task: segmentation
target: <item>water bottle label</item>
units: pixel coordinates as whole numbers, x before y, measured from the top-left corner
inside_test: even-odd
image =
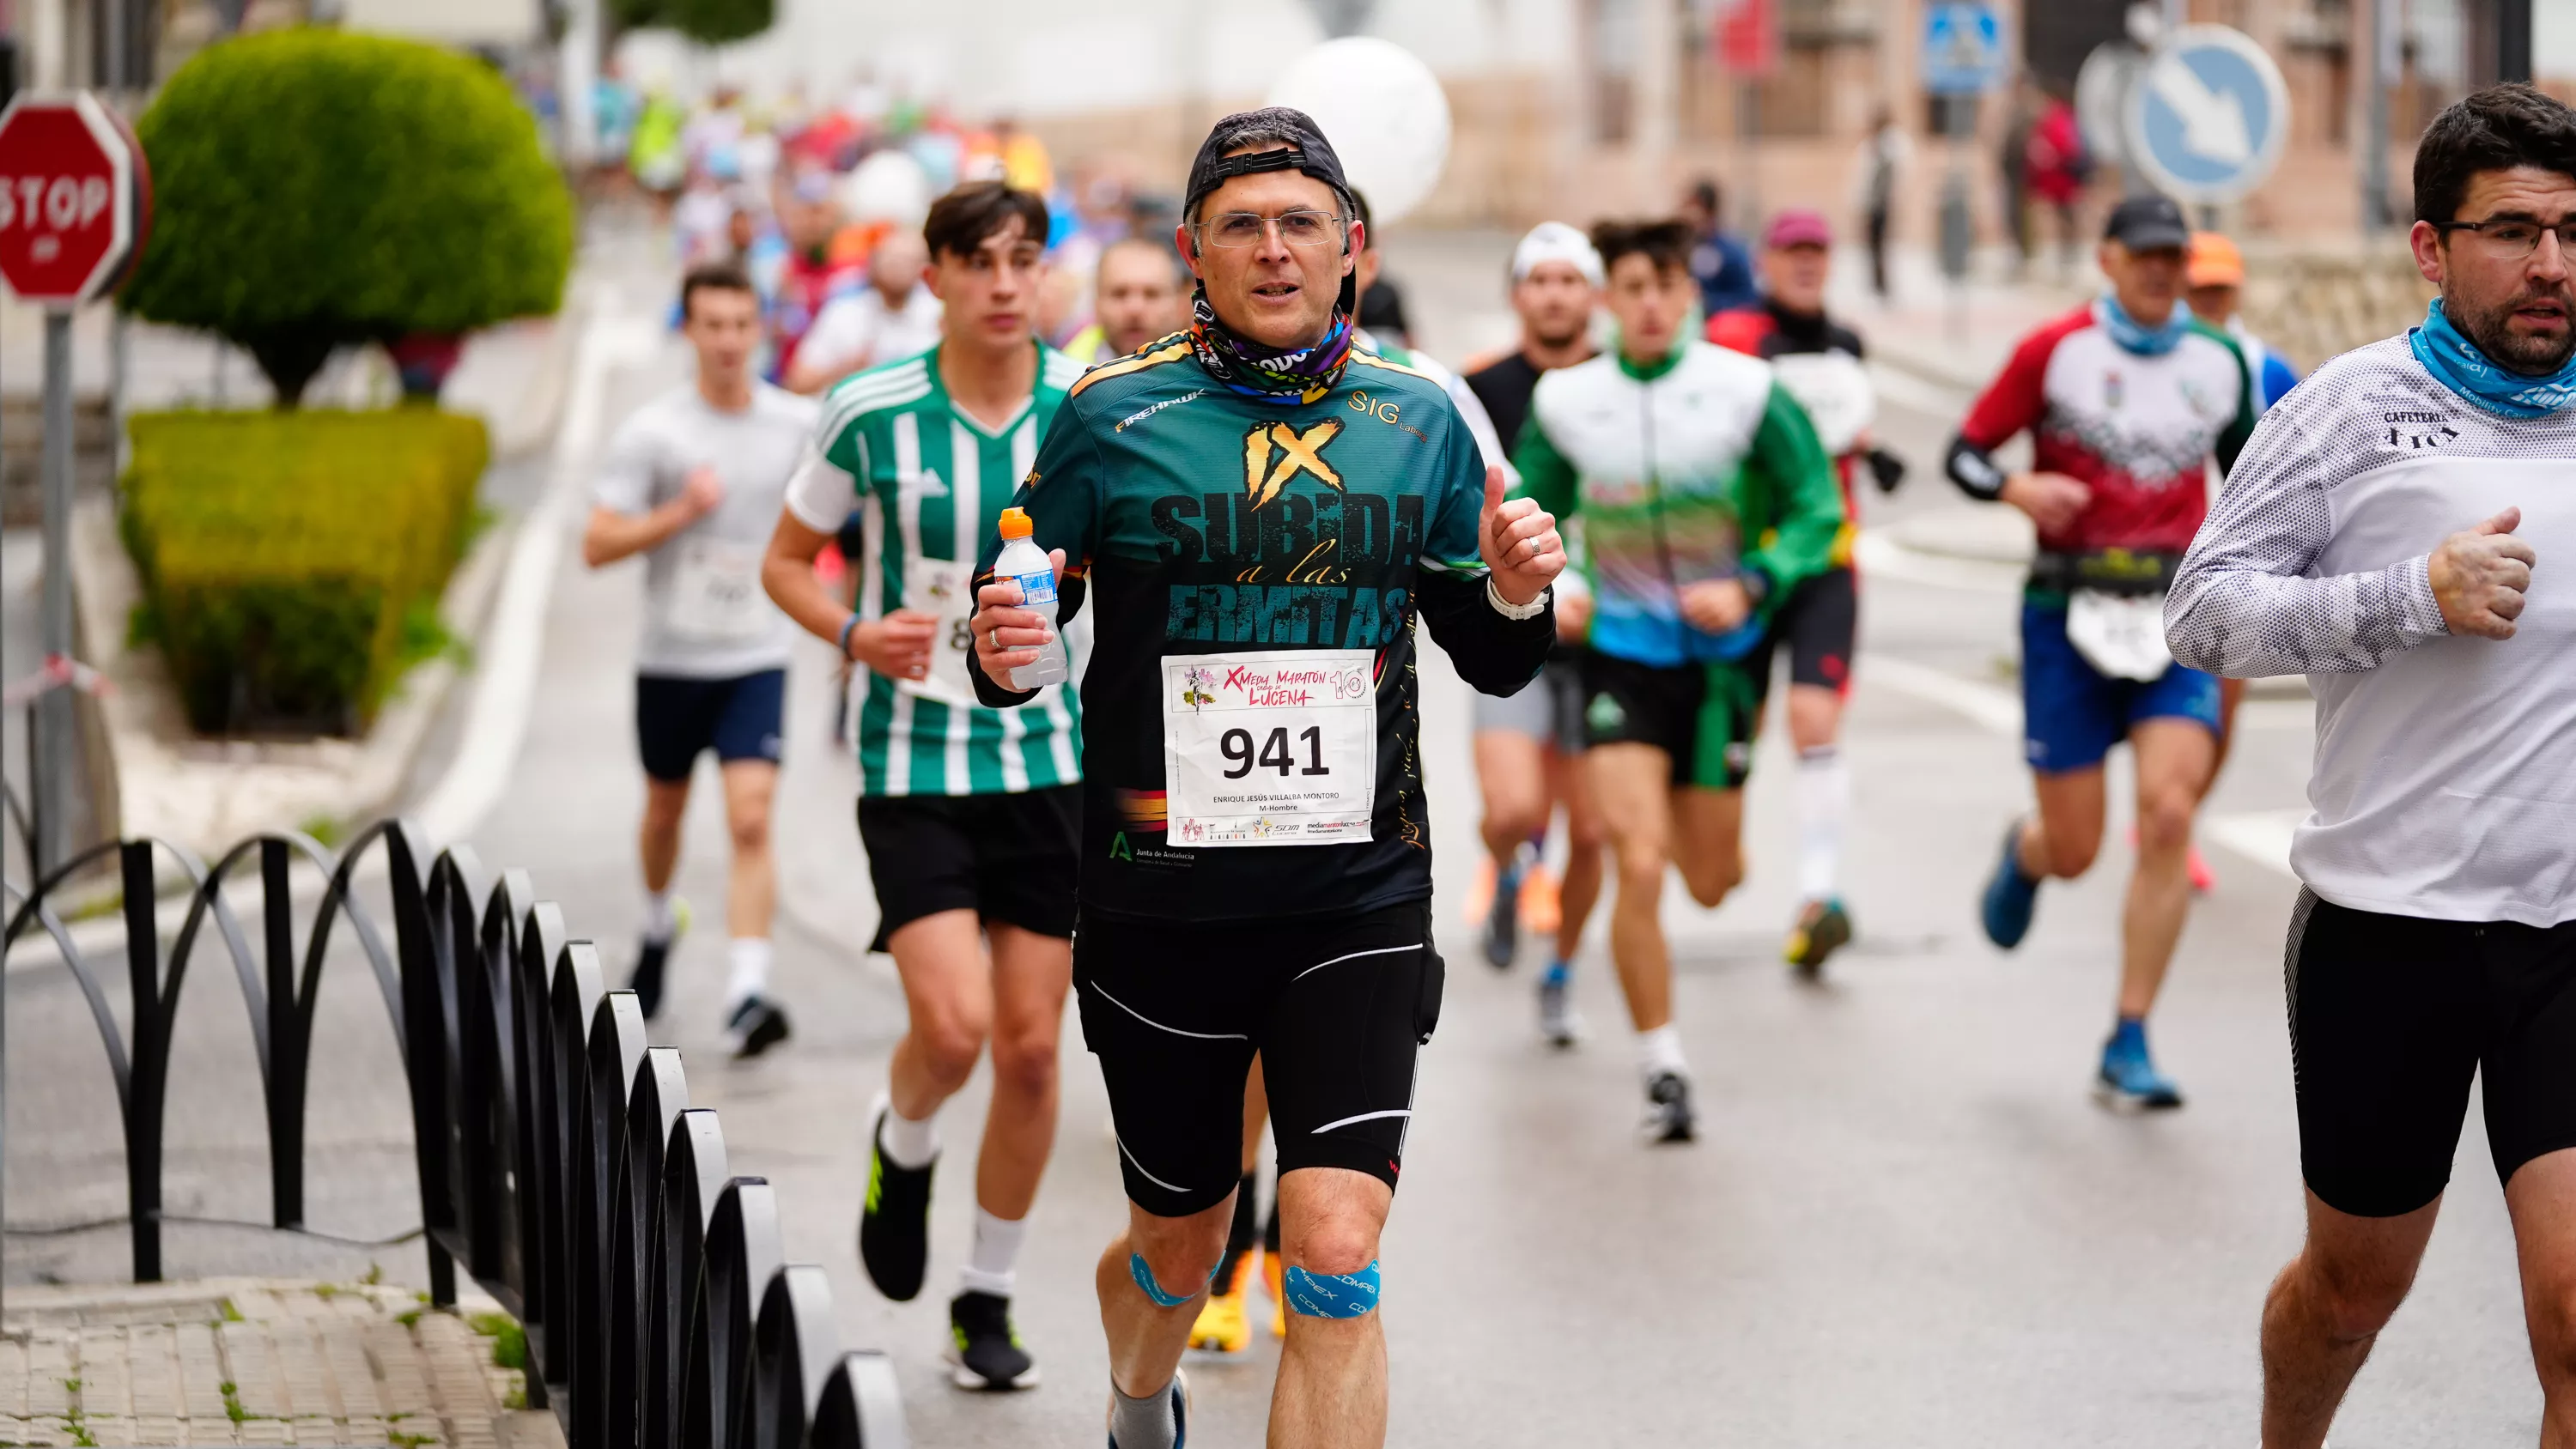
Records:
[[[1035,606],[1057,603],[1057,592],[1054,571],[1050,569],[1017,575],[1015,580],[1023,590],[1023,606]]]

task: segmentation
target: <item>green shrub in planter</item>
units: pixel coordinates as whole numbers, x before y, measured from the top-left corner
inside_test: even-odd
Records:
[[[534,120],[491,66],[442,47],[380,36],[301,26],[229,39],[207,47],[175,72],[136,126],[153,171],[155,225],[120,304],[144,319],[213,331],[254,354],[283,407],[292,407],[334,347],[426,334],[448,337],[518,316],[552,313],[560,305],[575,236],[571,196],[541,148]]]
[[[418,408],[373,412],[179,412],[137,415],[131,422],[132,465],[125,484],[124,534],[144,584],[138,632],[159,645],[192,727],[207,734],[288,728],[353,734],[369,720],[406,667],[438,641],[434,608],[468,538],[477,485],[489,454],[485,427],[478,418]]]

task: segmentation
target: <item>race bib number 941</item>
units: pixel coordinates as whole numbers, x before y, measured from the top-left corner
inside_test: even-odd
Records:
[[[1369,840],[1375,795],[1376,711],[1373,650],[1311,650],[1174,657],[1161,661],[1169,839],[1173,845],[1193,848],[1331,843]]]

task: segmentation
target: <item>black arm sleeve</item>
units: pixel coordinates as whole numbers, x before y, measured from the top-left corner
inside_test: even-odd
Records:
[[[1433,573],[1426,570],[1417,576],[1417,602],[1436,642],[1449,654],[1461,677],[1480,692],[1500,696],[1512,695],[1534,678],[1545,661],[1555,638],[1552,588],[1545,609],[1527,620],[1513,620],[1498,612],[1486,598],[1486,580],[1481,572]]]
[[[2007,476],[1986,449],[1976,446],[1963,435],[1954,438],[1945,461],[1945,473],[1964,493],[1982,501],[1994,501],[2000,497]]]

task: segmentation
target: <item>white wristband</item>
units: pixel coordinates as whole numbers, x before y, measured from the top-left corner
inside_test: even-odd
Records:
[[[1537,617],[1548,609],[1550,597],[1549,591],[1545,589],[1528,604],[1514,605],[1501,596],[1489,575],[1486,582],[1486,595],[1490,606],[1505,618],[1517,621],[1524,621]]]

